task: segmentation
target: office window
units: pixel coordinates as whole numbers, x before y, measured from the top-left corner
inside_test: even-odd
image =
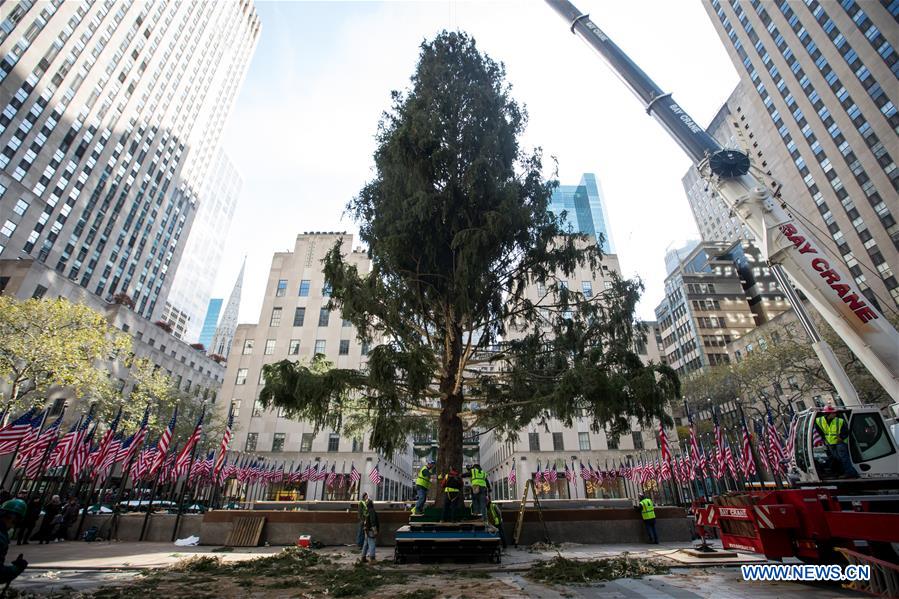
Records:
[[[352,441],[352,451],[355,452],[362,452],[363,450],[363,442],[362,440],[357,438],[353,438]]]
[[[237,419],[239,415],[240,410],[241,400],[237,399],[231,400],[231,411],[235,419]]]
[[[539,433],[533,432],[528,434],[529,446],[529,451],[540,451]]]
[[[559,281],[559,289],[562,290],[562,289],[566,290],[569,288],[567,280],[563,280]]]
[[[579,450],[590,450],[591,448],[589,433],[587,432],[578,432]]]
[[[641,431],[632,431],[633,442],[634,444],[634,449],[644,449],[644,443]]]
[[[6,220],[2,228],[0,228],[0,233],[8,237],[11,237],[17,227],[16,223],[9,220]]]
[[[255,451],[257,446],[258,437],[258,433],[248,433],[245,446],[245,451]]]
[[[276,292],[276,297],[282,297],[286,295],[287,284],[287,280],[279,280],[277,285]]]
[[[340,340],[339,347],[339,355],[349,355],[349,340]]]
[[[276,453],[278,452],[282,452],[284,447],[286,434],[284,433],[275,433],[273,436],[273,442],[271,451]]]
[[[296,307],[295,310],[293,325],[294,327],[298,327],[303,326],[305,317],[305,311],[306,311],[305,307]]]
[[[320,312],[318,323],[318,327],[328,326],[329,322],[329,318],[330,312],[327,307],[321,307]]]
[[[29,206],[28,202],[21,198],[17,200],[17,202],[13,209],[15,213],[21,216],[26,212]]]
[[[582,289],[583,293],[586,298],[591,298],[593,294],[592,285],[592,281],[582,281]]]
[[[272,311],[270,322],[270,326],[275,327],[280,325],[282,312],[282,307],[274,307]]]
[[[552,433],[553,445],[553,451],[564,451],[563,434],[559,432]]]
[[[310,280],[301,280],[299,288],[299,297],[305,297],[309,296],[310,286]]]
[[[314,354],[324,354],[326,347],[326,341],[321,339],[315,340],[314,350]]]
[[[342,318],[342,327],[346,328],[352,326],[352,323],[348,320],[344,318],[343,320]]]
[[[265,385],[264,369],[261,369],[260,372],[258,383],[260,385]]]
[[[300,346],[300,340],[296,339],[291,339],[289,343],[288,355],[298,355]]]
[[[338,452],[339,442],[340,438],[338,433],[333,432],[329,434],[328,443],[328,452]]]
[[[261,417],[263,413],[264,409],[260,400],[256,399],[254,402],[252,417]]]
[[[237,372],[236,380],[235,385],[245,385],[248,374],[248,368],[240,368]]]
[[[617,450],[619,447],[619,438],[607,435],[607,443],[608,449],[612,449]]]
[[[264,355],[272,355],[274,352],[276,340],[272,339],[267,339],[264,350]]]
[[[312,448],[313,439],[314,437],[313,433],[303,433],[301,438],[301,442],[299,452],[310,452]]]
[[[46,287],[42,285],[37,285],[34,292],[33,291],[32,299],[42,299],[47,291]]]
[[[330,283],[325,283],[322,289],[322,296],[325,297],[329,297],[331,296],[332,288]]]
[[[254,345],[254,339],[245,339],[242,354],[245,355],[251,355],[253,351]]]
[[[361,355],[365,356],[369,354],[370,348],[370,344],[367,342],[363,342],[361,346]]]
[[[48,417],[57,416],[62,413],[65,406],[66,401],[64,397],[55,398],[52,402],[52,406],[48,414]]]

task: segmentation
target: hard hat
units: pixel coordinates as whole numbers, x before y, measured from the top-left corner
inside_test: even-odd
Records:
[[[828,405],[822,411],[826,414],[832,413],[836,413],[837,411],[835,407]]]
[[[26,503],[20,499],[10,499],[0,506],[1,511],[24,517],[26,510]]]
[[[426,464],[430,465],[432,464],[436,464],[436,461],[432,459],[428,459],[426,463]]]

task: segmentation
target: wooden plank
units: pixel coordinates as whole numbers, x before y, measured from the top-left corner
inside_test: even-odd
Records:
[[[264,516],[253,516],[251,517],[239,517],[234,519],[232,528],[226,541],[225,546],[234,547],[254,547],[258,546],[266,519]]]

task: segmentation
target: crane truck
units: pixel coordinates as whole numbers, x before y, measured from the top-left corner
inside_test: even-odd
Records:
[[[834,561],[836,548],[865,552],[898,564],[895,548],[899,540],[899,470],[895,418],[885,419],[876,406],[862,406],[855,390],[827,343],[822,339],[792,286],[796,286],[876,379],[897,406],[899,402],[899,334],[882,312],[863,295],[840,261],[814,233],[795,219],[778,193],[763,182],[762,173],[743,150],[723,147],[702,127],[588,17],[567,0],[546,0],[575,34],[595,50],[641,101],[647,113],[656,119],[683,150],[711,189],[755,236],[756,242],[809,336],[814,349],[844,404],[838,410],[849,426],[849,450],[860,478],[845,480],[832,471],[826,449],[813,441],[819,409],[810,409],[798,414],[794,455],[789,456],[798,473],[798,484],[788,489],[738,491],[714,498],[697,512],[697,524],[720,527],[724,548],[762,553],[771,558],[796,557],[810,561]]]

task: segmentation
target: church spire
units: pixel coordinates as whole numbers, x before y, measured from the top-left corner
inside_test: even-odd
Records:
[[[218,326],[216,329],[210,348],[210,353],[220,355],[227,358],[230,351],[232,342],[238,322],[238,317],[242,286],[246,262],[246,256],[245,256],[235,284],[232,290]]]

